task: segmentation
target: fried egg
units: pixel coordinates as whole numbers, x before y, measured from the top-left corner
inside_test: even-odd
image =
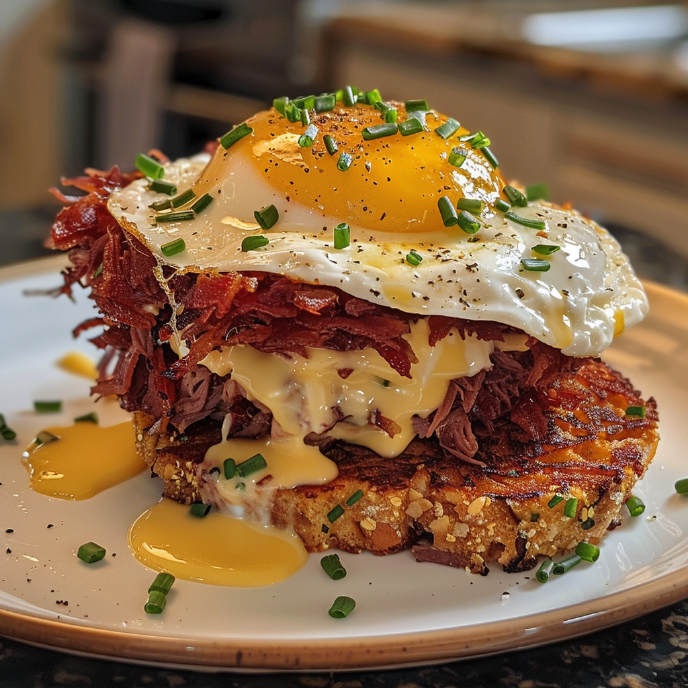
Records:
[[[505,181],[483,149],[474,149],[463,126],[445,139],[435,130],[450,119],[434,110],[411,115],[423,124],[419,132],[404,136],[399,132],[366,141],[361,131],[385,122],[380,111],[367,103],[346,107],[338,103],[333,110],[312,114],[313,145],[304,145],[305,124],[290,121],[273,108],[246,121],[251,132],[226,149],[221,144],[215,153],[166,163],[164,180],[175,184],[179,194],[191,188],[195,196],[177,210],[185,210],[207,193],[212,201],[188,221],[160,222],[163,213],[150,207],[170,197],[153,190],[149,179],[141,178],[111,196],[107,207],[123,228],[140,239],[163,265],[182,271],[261,271],[284,275],[296,280],[335,287],[364,300],[422,316],[437,315],[502,323],[517,328],[571,356],[598,356],[623,329],[641,320],[648,308],[646,296],[619,244],[607,231],[575,211],[540,201],[511,209],[522,220],[539,222],[537,229],[522,225],[494,204],[508,199],[504,192]],[[482,210],[475,214],[481,229],[469,235],[456,224],[446,227],[437,204],[445,196],[453,206],[462,198],[482,201]],[[253,213],[272,205],[279,215],[276,224],[264,231]],[[335,248],[334,229],[343,222],[349,226],[350,243],[343,248]],[[268,243],[253,250],[241,250],[245,237],[264,236]],[[182,238],[184,250],[168,256],[162,247]],[[532,258],[548,263],[547,271],[526,269]],[[401,123],[409,118],[402,104],[395,104]],[[331,155],[324,143],[328,134],[338,149]],[[532,249],[543,245],[551,247],[548,256]],[[457,147],[464,161],[449,160]]]

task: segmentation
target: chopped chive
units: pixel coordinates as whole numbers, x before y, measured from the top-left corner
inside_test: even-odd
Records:
[[[163,178],[165,173],[164,167],[155,159],[145,154],[139,154],[136,159],[135,166],[142,174],[154,180],[159,180]]]
[[[569,555],[558,562],[554,566],[552,573],[555,575],[561,575],[565,573],[576,566],[581,563],[582,559],[579,555],[574,553]]]
[[[645,510],[645,506],[641,499],[633,495],[632,494],[626,502],[626,505],[632,517],[636,517],[642,514]]]
[[[392,382],[388,379],[376,376],[376,381],[382,386],[386,388],[390,386]]]
[[[253,129],[243,122],[228,132],[219,139],[221,145],[227,150],[241,139],[253,132]]]
[[[45,431],[40,431],[36,436],[34,440],[35,444],[39,446],[51,442],[59,440],[60,438],[52,433]]]
[[[186,210],[176,211],[158,215],[155,218],[157,223],[169,223],[187,221],[195,219],[195,213],[190,209]]]
[[[448,118],[446,122],[441,125],[434,130],[437,135],[438,135],[443,139],[447,139],[454,135],[458,131],[460,127],[460,123],[452,118]]]
[[[386,123],[396,123],[398,118],[398,111],[394,108],[388,108],[384,113],[384,118]]]
[[[452,165],[456,167],[461,167],[465,160],[469,152],[465,149],[454,147],[448,156],[448,162]]]
[[[349,153],[345,153],[345,152],[340,154],[337,164],[338,169],[342,171],[347,171],[350,167],[352,163],[353,158]]]
[[[204,210],[213,200],[213,199],[209,193],[207,193],[202,196],[191,206],[191,210],[198,214]]]
[[[471,213],[481,213],[483,208],[483,202],[478,199],[471,199],[463,197],[457,201],[457,209],[467,211]]]
[[[417,100],[410,100],[405,102],[405,108],[407,112],[413,112],[422,111],[426,112],[429,111],[427,100],[423,99]]]
[[[241,249],[242,252],[246,252],[260,248],[269,244],[269,240],[267,237],[260,235],[256,235],[254,236],[247,236],[242,240]]]
[[[196,197],[195,192],[190,188],[185,191],[177,196],[173,197],[170,201],[172,207],[177,208],[181,207]]]
[[[542,255],[550,255],[560,250],[560,247],[556,245],[551,245],[539,244],[532,247],[531,250],[535,253]]]
[[[321,558],[320,562],[321,566],[328,576],[334,580],[340,580],[346,576],[346,571],[341,562],[337,554],[330,554]]]
[[[374,125],[363,129],[361,133],[364,140],[372,140],[396,134],[398,131],[398,127],[396,123],[383,123],[385,124]]]
[[[675,491],[679,494],[684,494],[688,493],[688,478],[684,478],[679,480],[675,482]]]
[[[564,500],[564,497],[560,495],[555,495],[548,501],[548,506],[550,509],[553,508],[562,501]]]
[[[351,598],[347,596],[338,596],[335,600],[328,612],[331,617],[336,618],[345,618],[352,612],[355,607],[355,601]]]
[[[423,258],[419,254],[414,251],[416,250],[411,250],[405,257],[406,262],[413,266],[418,266],[422,262]]]
[[[36,413],[56,413],[62,411],[62,401],[58,400],[41,400],[39,401],[34,401],[33,403],[34,409]]]
[[[347,506],[352,506],[362,499],[363,495],[363,491],[359,489],[349,497],[346,501]]]
[[[344,514],[344,509],[341,505],[337,504],[327,515],[328,520],[331,524]]]
[[[459,138],[462,141],[469,142],[472,147],[476,150],[484,149],[485,147],[489,147],[491,143],[490,139],[481,131],[474,133],[474,134]]]
[[[540,567],[536,573],[536,579],[541,583],[546,583],[554,567],[554,563],[552,559],[547,559],[543,561]]]
[[[357,95],[357,103],[363,104],[367,104],[368,103],[368,99],[367,92],[363,91],[359,91]]]
[[[525,218],[510,210],[505,212],[505,217],[520,225],[535,229],[542,230],[546,229],[546,225],[545,221]]]
[[[578,503],[578,498],[568,498],[564,506],[564,515],[569,518],[575,518],[577,513]]]
[[[625,411],[625,416],[631,416],[641,418],[645,418],[646,414],[646,406],[628,406]]]
[[[292,102],[288,102],[285,107],[285,115],[288,120],[293,123],[301,120],[301,110],[296,104]]]
[[[157,212],[168,209],[172,207],[171,199],[163,199],[159,201],[153,202],[148,207]]]
[[[536,512],[532,512],[530,518],[530,522],[536,522],[539,520],[540,516],[540,514]]]
[[[398,124],[398,129],[399,133],[403,136],[407,136],[419,133],[425,130],[421,121],[415,118],[410,118],[405,121]]]
[[[94,563],[101,560],[105,557],[106,549],[93,542],[88,542],[81,545],[78,550],[77,555],[78,558],[88,564]]]
[[[330,155],[335,155],[333,154],[337,152],[338,148],[337,144],[331,136],[328,134],[323,136],[323,141],[327,150]]]
[[[304,109],[300,110],[300,120],[303,125],[304,126],[308,127],[310,124],[310,117],[309,110],[307,109]]]
[[[501,199],[499,199],[495,201],[495,209],[505,213],[509,211],[511,207],[510,204],[505,201]]]
[[[186,250],[185,240],[181,238],[172,241],[165,244],[161,245],[161,252],[167,257],[173,256],[182,252]]]
[[[12,440],[16,438],[16,432],[7,426],[6,421],[4,415],[0,414],[0,434],[4,439],[8,441]]]
[[[474,234],[479,231],[481,224],[472,214],[465,210],[462,210],[459,214],[457,219],[459,227],[467,234]]]
[[[374,89],[366,92],[366,102],[371,105],[376,106],[377,104],[382,102],[382,98],[380,93],[378,89]]]
[[[282,116],[286,116],[286,107],[289,102],[289,97],[280,97],[273,100],[273,106]]]
[[[99,277],[102,273],[103,269],[103,263],[100,263],[100,264],[94,273],[93,276],[95,278]]]
[[[551,265],[547,260],[534,259],[521,259],[521,265],[525,271],[542,272],[550,271]]]
[[[167,181],[161,180],[153,180],[150,185],[150,189],[155,192],[163,193],[169,196],[174,196],[177,192],[177,186],[173,183]]]
[[[262,454],[258,453],[236,466],[236,471],[239,476],[243,478],[247,477],[266,468],[268,464]]]
[[[336,96],[333,92],[315,97],[314,108],[316,112],[323,112],[333,110],[336,104]]]
[[[518,189],[510,185],[506,185],[503,189],[503,191],[509,200],[512,206],[522,207],[526,207],[528,203],[526,196]]]
[[[235,477],[236,473],[236,463],[234,459],[230,458],[223,461],[223,471],[225,479],[231,479]]]
[[[272,204],[254,212],[255,219],[262,229],[266,230],[269,229],[275,225],[279,218],[279,213],[275,206]]]
[[[334,249],[342,249],[348,247],[350,244],[350,229],[348,223],[339,223],[334,229]]]
[[[498,169],[499,165],[497,158],[493,154],[488,146],[486,146],[481,149],[484,156],[486,158],[493,169]]]
[[[98,424],[99,420],[97,414],[94,412],[90,412],[90,413],[79,416],[73,419],[75,423],[80,422],[90,422],[94,424]]]
[[[191,504],[189,511],[190,514],[196,517],[202,518],[207,516],[211,508],[211,504],[206,504],[199,502]]]
[[[170,591],[175,581],[175,577],[171,574],[167,573],[159,573],[148,589],[148,594],[155,591],[161,593],[166,596]]]
[[[345,106],[350,107],[356,104],[357,97],[353,92],[353,90],[351,86],[348,85],[343,88],[342,100]]]
[[[583,541],[577,544],[575,551],[576,554],[586,561],[593,562],[597,561],[600,555],[600,551],[598,547],[588,542]]]
[[[149,593],[148,599],[144,607],[144,611],[149,614],[161,614],[166,605],[166,595],[161,592],[156,590]]]
[[[533,201],[542,199],[546,200],[548,198],[549,194],[548,186],[542,182],[538,184],[528,185],[526,188],[526,196],[528,201]]]
[[[582,529],[587,531],[595,526],[595,522],[592,518],[588,518],[580,524]]]
[[[321,526],[321,532],[324,532],[322,533],[327,534],[329,532],[329,528],[327,525],[323,524]]]
[[[299,137],[298,142],[299,147],[310,148],[313,144],[318,132],[318,127],[311,123],[307,128],[305,132]]]
[[[442,196],[438,201],[438,207],[445,227],[450,227],[456,225],[458,222],[458,217],[454,206],[448,197],[449,196]]]
[[[315,106],[315,95],[310,95],[297,98],[292,101],[298,108],[303,109],[313,109]]]

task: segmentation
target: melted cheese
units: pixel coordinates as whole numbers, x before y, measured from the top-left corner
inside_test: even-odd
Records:
[[[97,366],[91,357],[79,351],[71,351],[60,358],[57,362],[58,367],[67,372],[92,380],[97,379],[98,375]]]
[[[68,427],[52,427],[45,430],[60,439],[39,444],[34,441],[28,446],[23,455],[23,462],[29,472],[31,488],[37,492],[53,497],[70,500],[86,499],[143,471],[147,466],[136,451],[133,427],[130,422],[108,427],[101,427],[89,422],[81,422]]]
[[[214,512],[203,518],[190,515],[189,508],[166,498],[145,512],[133,523],[128,534],[129,546],[137,559],[154,570],[168,572],[179,578],[211,584],[242,587],[265,586],[284,580],[303,567],[307,559],[306,550],[297,536],[274,528],[258,526]]]

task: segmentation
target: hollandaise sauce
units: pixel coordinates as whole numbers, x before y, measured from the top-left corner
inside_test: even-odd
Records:
[[[136,452],[134,431],[130,421],[109,427],[101,427],[89,422],[80,422],[68,427],[52,427],[39,434],[39,439],[32,442],[23,453],[23,462],[29,472],[31,488],[39,493],[66,500],[78,500],[87,499],[141,472],[146,468],[146,464]]]
[[[214,512],[203,518],[191,515],[188,507],[165,498],[149,509],[132,524],[128,536],[130,548],[138,560],[154,570],[168,572],[178,578],[211,584],[240,587],[254,587],[270,585],[286,579],[303,567],[307,559],[307,553],[302,543],[296,535],[270,527],[263,527]]]

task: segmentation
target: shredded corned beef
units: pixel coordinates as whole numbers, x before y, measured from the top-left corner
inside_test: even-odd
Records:
[[[89,319],[74,330],[75,336],[87,329],[103,325],[104,331],[90,341],[105,351],[94,392],[101,395],[116,394],[125,410],[146,412],[156,419],[154,431],[165,432],[170,424],[178,433],[208,417],[222,422],[229,415],[231,436],[256,437],[271,433],[271,412],[249,401],[236,381],[218,376],[198,364],[212,349],[244,343],[266,353],[306,355],[309,347],[346,351],[373,348],[399,375],[410,376],[410,365],[418,360],[403,335],[410,331],[409,322],[418,317],[353,297],[335,288],[301,283],[270,273],[176,274],[167,266],[162,269],[175,298],[176,322],[172,322],[172,309],[154,274],[157,263],[150,251],[135,237],[123,231],[107,210],[107,198],[113,192],[141,175],[122,173],[115,167],[108,172],[88,170],[86,176],[61,181],[87,193],[79,198],[52,191],[67,206],[59,213],[52,230],[52,246],[68,252],[72,264],[65,272],[61,293],[69,294],[76,283],[89,289],[103,316]],[[480,437],[490,436],[501,423],[510,422],[525,436],[536,438],[546,430],[544,415],[532,397],[554,374],[577,367],[578,362],[531,338],[526,352],[493,352],[492,368],[452,382],[441,406],[426,419],[415,418],[414,428],[421,438],[436,437],[443,450],[459,459],[474,463]],[[429,342],[433,346],[456,327],[462,337],[472,334],[483,340],[503,341],[512,328],[496,323],[431,316]],[[369,421],[392,436],[400,429],[374,409]],[[190,350],[181,360],[169,346],[160,346],[175,337],[175,328]],[[308,442],[317,444],[327,440],[315,435]],[[343,369],[340,373],[345,378],[352,371]]]

